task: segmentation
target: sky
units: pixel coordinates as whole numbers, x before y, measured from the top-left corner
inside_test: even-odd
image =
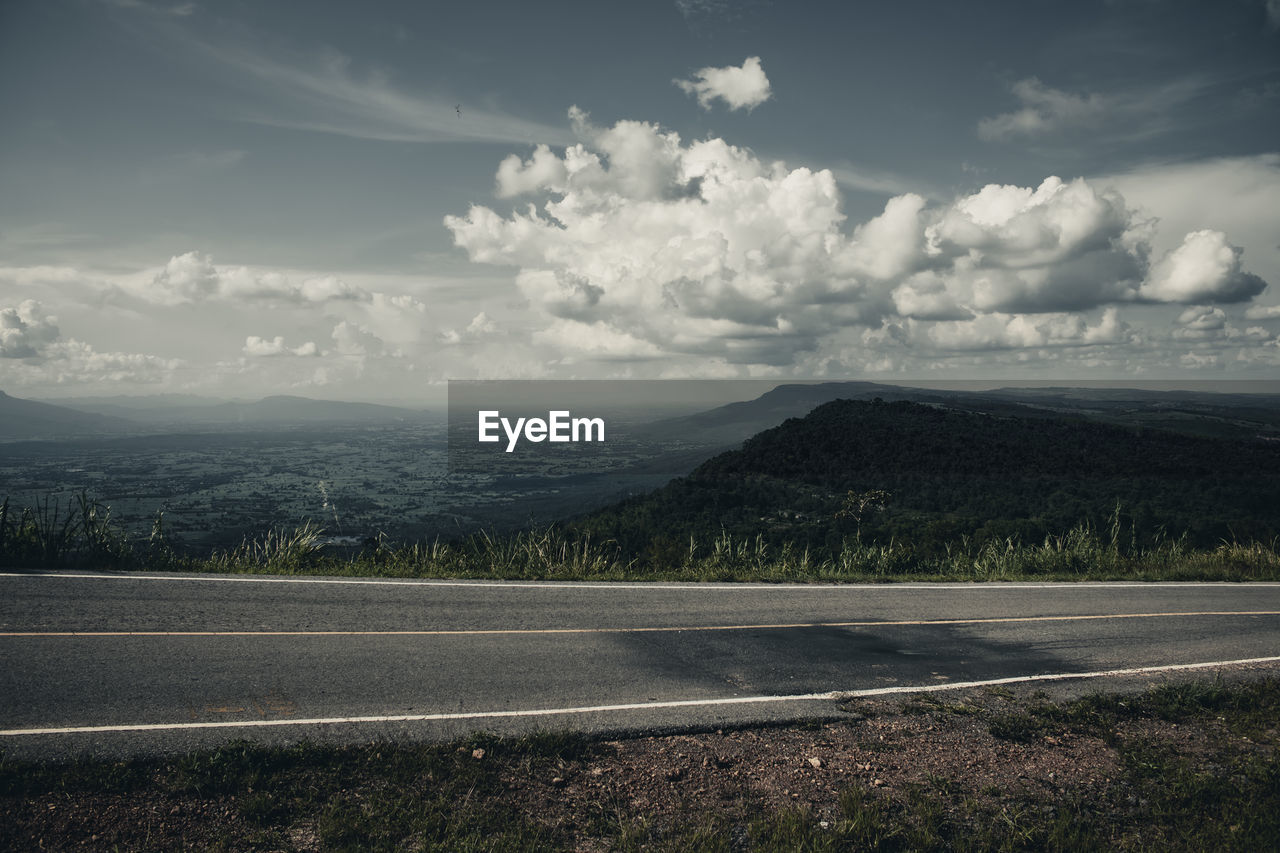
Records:
[[[446,379],[618,378],[1254,380],[1280,377],[1280,0],[1079,0],[1075,2],[770,2],[766,0],[656,0],[630,3],[188,2],[181,0],[4,0],[0,19],[0,390],[36,398],[186,393],[247,398],[276,394],[418,404],[439,398]]]

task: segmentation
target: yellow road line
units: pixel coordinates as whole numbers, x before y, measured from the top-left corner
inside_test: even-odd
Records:
[[[20,638],[215,637],[323,637],[346,636],[480,636],[642,633],[659,633],[796,629],[809,628],[858,628],[912,626],[933,626],[1086,621],[1120,619],[1159,618],[1280,616],[1280,610],[1260,611],[1203,611],[1003,617],[959,619],[820,622],[746,624],[699,626],[499,629],[383,630],[282,631],[86,631],[0,632],[0,638]]]

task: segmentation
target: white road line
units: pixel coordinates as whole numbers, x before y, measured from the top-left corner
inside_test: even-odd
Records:
[[[733,584],[634,582],[554,582],[323,577],[283,577],[279,576],[210,574],[205,576],[42,572],[0,572],[0,577],[148,581],[205,582],[448,587],[583,590],[615,590],[619,589],[697,591],[789,591],[875,589],[884,590],[955,590],[978,591],[1014,589],[1129,588],[1194,588],[1199,587],[1232,588],[1280,588],[1280,582],[1138,582],[1128,581],[1106,582],[1087,581],[1038,582],[939,582],[820,584],[775,584],[764,582],[746,582]]]
[[[877,628],[915,626],[950,626],[1166,618],[1280,616],[1280,611],[1189,611],[966,618],[945,619],[775,623],[711,625],[500,629],[400,629],[378,630],[220,630],[153,631],[139,630],[111,631],[0,631],[0,638],[12,639],[65,638],[270,637],[422,636],[480,636],[577,635],[635,633],[666,633],[834,628]]]
[[[941,684],[872,688],[793,695],[734,697],[541,709],[295,719],[285,719],[32,728],[0,730],[0,736],[133,732],[231,728],[255,728],[289,726],[445,721],[481,719],[520,718],[624,711],[775,703],[841,700],[899,694],[924,693],[1031,682],[1076,680],[1194,670],[1225,666],[1280,662],[1280,656],[1181,664],[1175,664],[1086,672],[1044,674]]]

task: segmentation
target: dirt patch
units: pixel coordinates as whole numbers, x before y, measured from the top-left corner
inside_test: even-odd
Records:
[[[927,801],[935,826],[976,824],[1014,804],[1049,816],[1067,802],[1097,810],[1128,809],[1127,816],[1103,818],[1103,838],[1121,845],[1133,811],[1145,803],[1129,746],[1157,744],[1162,756],[1208,772],[1221,768],[1229,781],[1240,756],[1276,765],[1276,724],[1240,728],[1238,711],[1203,709],[1193,714],[1124,713],[1123,698],[1086,707],[1056,705],[1042,691],[1024,688],[948,692],[923,698],[862,700],[844,706],[848,718],[838,722],[609,740],[567,750],[504,747],[499,740],[437,748],[407,763],[387,744],[332,751],[293,765],[270,758],[254,758],[280,770],[239,769],[212,788],[204,782],[175,784],[175,764],[97,768],[107,782],[99,788],[46,774],[35,783],[15,778],[10,765],[0,803],[0,848],[17,850],[152,849],[253,849],[258,850],[415,849],[476,833],[483,840],[504,814],[521,822],[512,839],[493,839],[492,847],[604,850],[678,846],[691,824],[713,825],[724,849],[747,849],[756,844],[747,829],[761,817],[795,810],[822,830],[849,819],[849,797],[909,815]],[[1258,668],[1233,674],[1243,684],[1268,672]],[[132,782],[109,782],[141,772]]]

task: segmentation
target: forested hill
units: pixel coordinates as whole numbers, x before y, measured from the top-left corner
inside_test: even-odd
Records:
[[[837,400],[750,438],[740,449],[719,455],[654,493],[629,499],[580,521],[579,525],[639,553],[662,541],[673,547],[724,532],[819,548],[835,548],[844,537],[903,538],[940,547],[959,536],[1041,538],[1086,522],[1102,528],[1119,502],[1125,537],[1149,541],[1159,536],[1188,534],[1190,543],[1209,546],[1221,539],[1270,539],[1280,534],[1280,441],[1201,438],[1159,430],[1113,426],[1080,418],[1046,416],[1043,411],[985,413],[917,403]],[[888,491],[883,510],[871,505],[858,520],[847,512],[848,492]]]
[[[834,487],[887,475],[970,476],[1011,475],[1061,475],[1071,477],[1125,477],[1155,475],[1194,480],[1221,475],[1248,475],[1260,464],[1280,460],[1280,442],[1222,442],[1157,430],[1116,427],[1079,418],[1055,418],[1028,411],[1025,417],[957,410],[908,402],[866,402],[839,400],[817,407],[805,418],[795,418],[746,440],[741,450],[718,455],[698,468],[695,476],[714,477],[754,474]]]

